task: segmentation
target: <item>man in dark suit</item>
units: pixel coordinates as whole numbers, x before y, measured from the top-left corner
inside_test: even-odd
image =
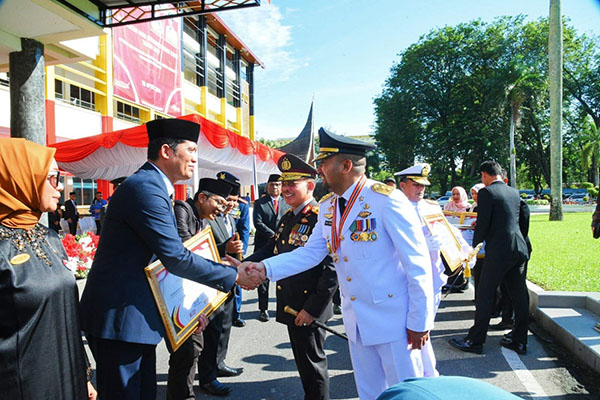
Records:
[[[281,191],[282,183],[279,181],[280,175],[274,174],[269,177],[267,184],[267,194],[254,202],[253,217],[253,221],[256,232],[255,233],[254,248],[255,252],[259,250],[274,236],[275,230],[279,223],[281,218],[290,207],[281,199]],[[267,279],[258,287],[259,311],[260,311],[259,320],[266,323],[269,320],[268,307],[268,300],[269,280]]]
[[[210,317],[210,322],[204,333],[204,345],[203,350],[198,360],[198,378],[201,388],[212,395],[223,396],[231,392],[231,388],[218,381],[217,377],[228,377],[240,375],[244,368],[234,368],[227,366],[225,362],[233,319],[233,311],[235,303],[233,295]],[[236,208],[240,187],[239,180],[231,174],[226,172],[219,172],[217,176],[218,181],[227,184],[231,187],[231,191],[226,198],[227,207],[218,214],[215,218],[208,220],[221,258],[228,254],[236,259],[243,251],[243,243],[236,236],[236,227],[235,220],[231,214],[232,210]],[[235,287],[234,291],[240,289]]]
[[[327,360],[323,347],[326,333],[312,324],[315,319],[324,323],[333,315],[332,304],[332,297],[338,286],[336,273],[330,256],[326,256],[320,264],[308,270],[277,282],[277,307],[276,320],[286,325],[296,363],[305,393],[305,399],[314,400],[329,400],[329,379],[327,369]],[[278,165],[282,173],[283,186],[282,190],[286,203],[291,207],[282,218],[274,236],[265,246],[248,258],[249,261],[261,261],[276,254],[289,252],[305,245],[318,219],[319,206],[312,195],[315,185],[316,169],[289,153],[280,158]],[[284,311],[285,305],[299,311],[296,318]]]
[[[208,226],[209,222],[213,220],[227,208],[227,197],[231,191],[231,185],[225,182],[210,178],[202,178],[199,182],[199,188],[195,196],[184,201],[179,200],[175,201],[174,210],[177,222],[178,233],[183,242],[189,239]],[[193,387],[197,363],[201,372],[203,367],[198,363],[198,359],[204,347],[204,339],[203,332],[194,334],[175,351],[170,355],[169,362],[167,400],[189,400],[195,398]],[[218,387],[221,383],[217,382],[212,385]],[[221,312],[221,306],[215,313]],[[206,329],[210,330],[210,323]]]
[[[481,353],[486,336],[492,311],[495,290],[504,279],[515,311],[515,325],[511,338],[503,338],[499,344],[520,354],[526,354],[529,299],[527,289],[525,263],[528,258],[528,249],[519,225],[521,209],[521,201],[517,190],[506,185],[502,179],[500,165],[493,161],[485,161],[480,167],[482,182],[487,186],[478,192],[478,215],[473,242],[474,246],[484,241],[486,242],[486,252],[477,293],[475,320],[465,339],[452,339],[448,342],[454,347],[467,352]]]
[[[79,219],[79,213],[77,209],[76,196],[76,192],[69,192],[69,199],[65,203],[65,208],[64,219],[66,219],[68,223],[69,227],[70,234],[76,235],[78,221]]]
[[[229,291],[237,281],[243,286],[254,287],[260,282],[249,281],[250,275],[205,259],[185,249],[178,235],[170,197],[174,190],[174,182],[192,178],[196,156],[199,125],[185,120],[161,119],[149,122],[146,126],[149,138],[148,161],[135,173],[123,182],[113,196],[107,210],[103,232],[81,301],[81,315],[82,325],[97,364],[97,384],[99,396],[105,399],[154,399],[156,395],[156,346],[165,334],[165,329],[151,291],[144,269],[155,255],[169,272],[223,291]]]

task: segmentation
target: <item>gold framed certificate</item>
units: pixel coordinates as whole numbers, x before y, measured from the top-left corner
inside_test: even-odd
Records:
[[[461,257],[461,251],[462,247],[459,241],[456,237],[448,221],[445,216],[446,212],[443,213],[433,214],[425,216],[423,218],[431,234],[440,238],[443,244],[440,250],[440,252],[443,258],[452,272],[456,271],[460,267],[461,267],[464,261]]]
[[[158,259],[144,269],[148,280],[167,334],[168,343],[174,352],[198,327],[198,320],[202,314],[208,316],[212,313],[226,301],[230,294],[222,292],[202,284],[171,274]],[[192,252],[202,257],[213,261],[221,262],[218,251],[210,226],[185,242],[184,246]]]

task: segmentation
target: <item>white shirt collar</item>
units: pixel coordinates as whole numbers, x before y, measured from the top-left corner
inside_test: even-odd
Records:
[[[160,168],[154,164],[150,161],[149,162],[150,166],[151,165],[159,172],[167,190],[169,197],[173,195],[175,190],[174,191],[174,186],[173,184]]]
[[[355,188],[358,184],[361,181],[362,177],[355,182],[346,190],[342,196],[338,196],[338,197],[342,197],[347,201],[348,201],[352,194]]]

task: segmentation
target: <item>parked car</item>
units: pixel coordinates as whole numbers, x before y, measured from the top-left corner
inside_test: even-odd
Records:
[[[577,194],[573,194],[563,201],[568,204],[577,204],[581,205],[582,204],[586,204],[588,199],[588,195],[587,194],[579,193],[575,193]]]
[[[451,196],[441,196],[441,197],[436,200],[443,209],[444,205],[450,201]]]

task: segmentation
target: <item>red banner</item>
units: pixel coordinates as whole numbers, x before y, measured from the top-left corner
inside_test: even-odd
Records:
[[[113,28],[114,94],[123,98],[173,116],[182,116],[181,65],[180,37],[181,23],[181,18],[173,18]]]

